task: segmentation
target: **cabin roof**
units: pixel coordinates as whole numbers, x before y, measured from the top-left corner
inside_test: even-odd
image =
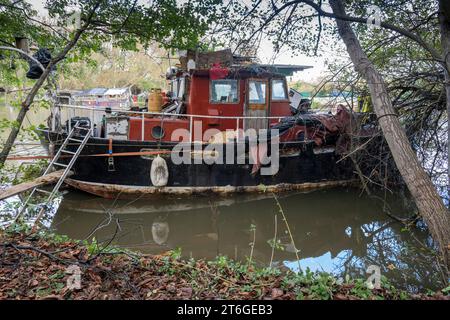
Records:
[[[95,88],[84,90],[80,92],[74,93],[74,96],[105,96],[120,95],[126,93],[129,89],[128,87],[124,87],[122,88]]]
[[[187,64],[189,60],[195,61],[196,69],[199,70],[208,70],[214,63],[234,70],[246,70],[258,68],[261,69],[265,69],[266,72],[285,76],[292,76],[294,72],[301,71],[312,67],[313,66],[301,65],[275,64],[257,64],[257,58],[252,56],[246,56],[235,54],[229,48],[227,49],[211,52],[199,52],[192,50],[187,50],[180,58],[181,70],[188,71]]]
[[[130,89],[127,87],[123,87],[125,88],[113,88],[109,89],[105,92],[102,94],[107,95],[120,95],[125,93]]]
[[[274,73],[282,74],[286,76],[292,76],[294,72],[301,71],[305,70],[306,69],[312,68],[312,66],[303,65],[299,65],[279,64],[261,64],[260,66]]]
[[[80,96],[86,96],[95,95],[95,96],[99,95],[103,95],[108,89],[104,88],[94,88],[90,89],[84,90],[73,95]]]
[[[313,67],[309,66],[299,65],[263,64],[251,64],[243,66],[239,65],[234,65],[227,68],[229,70],[229,74],[227,78],[239,78],[258,77],[263,78],[278,77],[282,77],[291,76],[294,72],[299,71]],[[193,71],[193,75],[200,76],[208,76],[210,69],[197,69]]]

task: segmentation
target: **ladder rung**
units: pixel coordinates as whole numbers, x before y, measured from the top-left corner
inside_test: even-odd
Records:
[[[37,207],[39,206],[39,204],[27,203],[26,206]]]
[[[35,188],[33,190],[21,208],[15,219],[16,220],[24,211],[28,207],[41,208],[41,212],[47,208],[49,202],[52,198],[58,191],[62,182],[63,177],[67,176],[68,171],[70,166],[76,159],[77,155],[82,150],[89,138],[91,134],[91,129],[79,127],[75,124],[74,129],[85,130],[87,131],[86,135],[81,139],[73,138],[74,133],[73,129],[66,138],[62,146],[58,152],[57,156],[55,156],[46,171],[47,172],[49,171],[52,165],[61,167],[66,168],[63,174],[60,178],[55,188],[51,192],[43,189]],[[35,191],[43,193],[50,195],[47,200],[46,204],[34,204],[29,202]],[[69,164],[65,164],[56,162],[61,153],[64,153],[74,155],[74,157]],[[67,145],[69,141],[72,141],[80,143],[76,152],[64,149]],[[38,221],[40,216],[39,215],[37,219]]]
[[[68,150],[62,149],[61,148],[61,152],[71,154],[73,155],[77,153]]]
[[[47,207],[47,203],[41,203],[37,204],[29,204],[26,206],[30,206],[36,208],[41,208],[39,209],[45,208]]]
[[[69,167],[65,164],[61,164],[63,163],[54,162],[56,163],[53,163],[53,165],[57,165],[63,167]]]
[[[45,190],[36,188],[36,191],[47,194],[51,194],[52,192]]]
[[[42,203],[38,204],[28,203],[29,204],[25,204],[27,205],[22,208],[30,207],[39,208],[40,208],[44,205]]]
[[[78,129],[83,130],[89,131],[91,129],[80,127],[75,126],[74,128]]]

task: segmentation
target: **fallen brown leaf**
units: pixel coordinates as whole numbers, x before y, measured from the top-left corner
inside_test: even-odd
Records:
[[[273,288],[271,292],[271,295],[272,299],[275,299],[283,295],[284,294],[283,290],[282,290],[278,288]]]

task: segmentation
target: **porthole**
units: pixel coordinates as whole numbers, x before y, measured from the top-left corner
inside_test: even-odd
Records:
[[[151,133],[152,137],[156,139],[160,139],[163,138],[165,133],[163,128],[160,126],[156,126],[152,128]]]

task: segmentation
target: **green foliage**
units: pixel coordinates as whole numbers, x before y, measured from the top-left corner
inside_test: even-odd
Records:
[[[42,171],[47,167],[48,161],[44,159],[33,162],[34,163],[24,162],[18,165],[13,163],[7,163],[2,167],[0,169],[1,174],[0,177],[0,183],[3,185],[7,185],[11,184],[15,185],[24,182],[32,180],[41,175]]]
[[[284,251],[285,249],[285,248],[280,239],[271,239],[267,240],[267,242],[270,246],[271,247],[277,250]]]
[[[442,290],[442,293],[446,294],[444,295],[449,295],[450,293],[450,285],[448,286]]]
[[[45,230],[30,234],[30,227],[26,225],[15,224],[4,230],[0,230],[0,236],[9,237],[8,241],[26,241],[45,251],[49,251],[49,245],[53,247],[51,252],[56,255],[69,247],[77,251],[87,251],[92,259],[93,255],[99,257],[95,261],[105,267],[110,267],[112,277],[118,270],[138,274],[153,274],[160,276],[159,282],[169,284],[178,292],[176,285],[182,283],[184,289],[187,283],[192,289],[193,297],[201,297],[208,292],[215,292],[218,298],[243,297],[256,299],[269,298],[274,296],[293,297],[300,299],[337,299],[347,298],[360,299],[410,299],[413,297],[408,292],[397,289],[390,284],[384,276],[381,280],[381,289],[369,290],[365,279],[360,278],[352,279],[347,275],[344,282],[325,272],[313,272],[308,268],[303,272],[296,273],[291,271],[286,272],[272,268],[260,268],[254,265],[250,270],[246,265],[222,255],[211,261],[190,259],[186,261],[180,258],[181,253],[178,249],[167,255],[151,257],[129,252],[125,256],[122,250],[113,246],[106,248],[101,248],[96,240],[82,242],[74,242],[66,237],[54,235]],[[59,292],[65,276],[63,269],[50,271],[36,287],[29,289],[39,296],[46,296],[53,291]],[[433,297],[445,295],[450,291],[450,286],[437,293],[427,291],[428,296]],[[17,293],[12,287],[8,293],[10,297],[14,297]],[[153,295],[158,291],[157,287],[152,290]],[[138,283],[142,281],[142,277],[137,276]],[[36,273],[42,275],[41,268]],[[174,281],[175,277],[181,281]],[[40,243],[43,247],[36,246]]]
[[[175,260],[179,260],[180,259],[182,254],[182,250],[181,247],[178,247],[170,251],[170,257]]]
[[[354,287],[352,288],[351,293],[356,296],[363,299],[368,299],[372,294],[372,290],[369,289],[365,280],[363,279],[356,279],[354,283]]]
[[[209,14],[211,8],[219,2],[214,0],[200,1],[192,1],[180,3],[170,0],[158,0],[150,2],[135,2],[124,0],[104,1],[84,0],[66,0],[62,1],[46,1],[46,7],[51,17],[55,19],[63,26],[67,26],[71,16],[75,12],[79,12],[82,22],[86,21],[94,5],[99,4],[92,19],[91,25],[83,36],[78,52],[84,57],[91,52],[100,50],[104,41],[111,41],[116,46],[126,50],[136,50],[139,44],[146,46],[153,42],[157,42],[167,48],[191,48],[197,45],[201,36],[206,32],[209,23],[214,17]]]
[[[41,176],[43,169],[48,166],[48,161],[44,159],[40,159],[35,162],[24,165],[20,165],[18,168],[17,174],[12,182],[13,184],[17,184],[28,181],[32,180],[40,176]]]
[[[27,224],[15,223],[7,226],[8,227],[4,229],[6,234],[14,235],[17,234],[28,234],[31,232],[32,226],[31,226]]]
[[[211,261],[210,264],[216,266],[220,269],[223,269],[229,267],[230,263],[231,262],[227,256],[222,255],[218,255],[215,260]]]
[[[35,18],[37,15],[37,11],[33,9],[32,5],[27,1],[2,0],[0,4],[0,39],[1,45],[7,45],[14,46],[16,36],[26,37],[34,40],[43,45],[48,47],[51,41],[50,32],[45,29],[42,24],[35,23]]]
[[[47,12],[51,22],[45,23],[29,3],[22,1],[5,0],[0,3],[0,42],[14,47],[14,39],[18,35],[28,38],[30,43],[40,48],[49,48],[52,53],[53,57],[57,56],[73,37],[80,28],[84,30],[75,46],[58,67],[60,72],[69,72],[71,64],[84,60],[89,61],[90,55],[94,52],[101,52],[106,44],[110,44],[123,50],[137,50],[142,47],[147,48],[152,44],[157,43],[169,50],[177,49],[196,48],[200,43],[200,39],[206,32],[210,23],[216,19],[214,8],[222,2],[218,0],[198,0],[183,2],[179,2],[171,0],[157,0],[149,2],[122,0],[67,0],[57,1],[47,0],[44,7]],[[7,64],[11,64],[11,58],[16,61],[18,57],[17,53],[3,52],[0,61],[5,67],[1,69],[0,79],[18,88],[18,78]],[[79,25],[74,24],[79,16]]]
[[[160,269],[161,273],[166,274],[172,275],[175,274],[175,269],[171,261],[169,256],[166,256],[162,258],[163,264],[159,269]]]
[[[95,237],[94,236],[90,242],[86,241],[85,244],[89,255],[93,256],[94,255],[99,253],[100,252],[100,248],[98,243]]]
[[[44,239],[50,243],[55,244],[59,244],[64,243],[70,241],[70,238],[66,235],[61,235],[53,233],[43,232],[41,230],[41,235]]]

